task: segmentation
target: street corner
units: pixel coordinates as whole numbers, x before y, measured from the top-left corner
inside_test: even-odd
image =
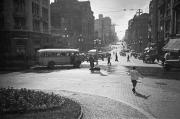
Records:
[[[82,108],[83,116],[85,119],[88,118],[95,119],[93,118],[106,119],[111,119],[128,118],[133,118],[154,119],[154,117],[150,114],[141,109],[130,104],[122,101],[112,99],[108,97],[104,97],[96,95],[87,94],[78,92],[74,92],[63,90],[55,90],[57,91],[52,91],[55,92],[57,94],[59,94],[67,97],[71,99],[75,100],[81,104]]]

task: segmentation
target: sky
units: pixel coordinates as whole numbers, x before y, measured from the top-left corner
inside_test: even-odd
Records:
[[[116,30],[119,40],[120,40],[124,37],[125,33],[125,31],[128,27],[128,21],[133,18],[137,10],[138,9],[142,9],[144,14],[149,12],[149,4],[151,0],[78,0],[81,1],[90,1],[92,11],[94,12],[95,19],[99,18],[98,17],[98,14],[103,14],[104,17],[110,17],[112,21],[112,23],[116,25]],[[52,2],[55,0],[49,0]],[[122,10],[125,9],[126,9],[126,11]]]

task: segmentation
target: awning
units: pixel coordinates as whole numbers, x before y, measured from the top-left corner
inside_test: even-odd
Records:
[[[180,51],[180,38],[178,39],[170,39],[169,41],[163,48],[164,51],[171,51],[174,52],[172,51],[176,52]]]

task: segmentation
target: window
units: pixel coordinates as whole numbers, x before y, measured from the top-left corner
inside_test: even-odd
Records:
[[[42,0],[43,5],[49,6],[47,5],[49,5],[49,1],[47,0]]]
[[[17,17],[15,17],[14,20],[14,29],[24,29],[25,27],[25,18]]]
[[[180,10],[177,10],[176,13],[176,34],[180,34]]]
[[[40,6],[36,3],[32,2],[32,14],[36,16],[39,16],[40,14]]]
[[[33,20],[33,31],[40,31],[40,21],[38,20]]]
[[[48,20],[48,9],[43,7],[42,8],[42,17],[44,20]]]
[[[44,33],[48,33],[48,23],[44,22],[43,23],[43,31]]]
[[[25,11],[25,0],[14,0],[14,11],[16,12],[20,12]]]

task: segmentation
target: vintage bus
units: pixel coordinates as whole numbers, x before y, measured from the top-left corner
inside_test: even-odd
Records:
[[[80,67],[81,61],[79,54],[79,50],[77,49],[41,49],[37,51],[38,53],[38,61],[41,66],[48,66],[50,68],[54,68],[55,65],[73,65],[75,67]]]

